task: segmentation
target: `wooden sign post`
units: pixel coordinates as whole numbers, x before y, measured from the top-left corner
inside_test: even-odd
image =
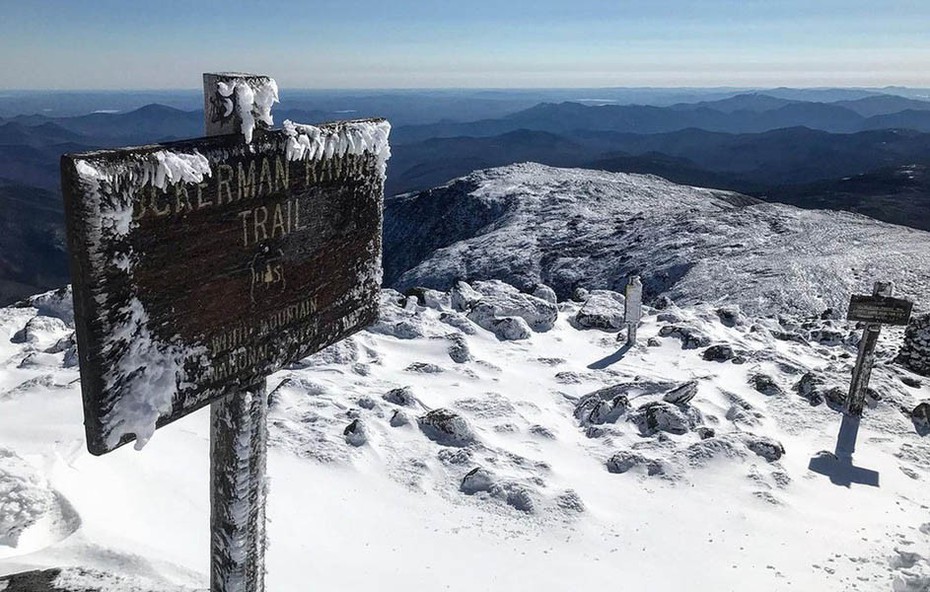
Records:
[[[844,414],[837,443],[836,456],[842,458],[851,458],[854,451],[859,426],[874,360],[874,352],[883,324],[908,325],[913,306],[912,302],[902,299],[893,298],[893,284],[886,282],[875,282],[872,296],[852,295],[847,320],[864,322],[864,333],[859,345],[857,360],[852,374],[851,386],[844,405]]]
[[[636,343],[638,327],[642,317],[642,301],[643,287],[639,276],[630,276],[628,283],[625,289],[625,323],[627,327],[627,345],[631,347]]]
[[[376,320],[381,280],[381,236],[384,176],[390,126],[383,120],[349,121],[314,127],[285,122],[282,130],[271,130],[271,111],[278,89],[271,78],[239,74],[204,74],[206,138],[158,145],[62,156],[62,188],[65,201],[85,423],[89,452],[100,456],[134,440],[141,449],[157,428],[211,404],[211,590],[227,592],[263,590],[265,533],[266,376],[355,332]]]

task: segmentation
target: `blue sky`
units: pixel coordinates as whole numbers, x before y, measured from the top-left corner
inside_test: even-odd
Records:
[[[288,88],[584,87],[629,86],[881,86],[891,84],[930,87],[930,0],[704,0],[563,0],[358,0],[254,0],[248,1],[178,0],[0,0],[0,89],[107,89],[196,88],[203,71],[236,70],[270,74]]]

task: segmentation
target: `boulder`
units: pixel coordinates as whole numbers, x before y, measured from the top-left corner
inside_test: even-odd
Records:
[[[695,349],[709,346],[711,342],[710,338],[700,330],[686,325],[666,325],[661,328],[659,332],[659,337],[675,337],[681,341],[683,349]]]
[[[440,408],[431,411],[417,419],[420,428],[427,437],[441,445],[463,447],[474,443],[476,439],[474,432],[464,418],[452,411],[444,408]]]
[[[475,290],[480,293],[481,299],[473,305],[467,315],[470,320],[487,329],[492,330],[488,325],[494,318],[515,317],[522,318],[533,331],[541,332],[551,330],[558,316],[558,308],[555,304],[528,294],[524,294],[516,288],[498,280],[475,282]]]
[[[784,394],[782,389],[775,381],[772,377],[766,374],[759,373],[751,376],[749,380],[750,385],[758,392],[767,396],[778,396]]]
[[[399,410],[395,410],[390,418],[389,422],[392,427],[401,427],[409,424],[410,421],[407,415],[403,412]]]
[[[393,404],[408,407],[416,406],[419,402],[413,393],[411,387],[405,385],[404,387],[393,389],[384,394],[382,398],[386,401]]]
[[[689,381],[678,386],[667,392],[663,397],[663,401],[677,405],[683,405],[688,404],[697,394],[698,381]]]
[[[648,476],[665,475],[667,471],[664,465],[661,461],[655,459],[651,459],[632,451],[623,450],[616,453],[609,458],[606,463],[607,470],[612,473],[621,474],[628,472],[634,469],[641,468]]]
[[[590,295],[574,317],[574,321],[577,326],[584,329],[598,329],[610,331],[622,329],[625,325],[624,298],[619,294],[599,291]]]
[[[812,406],[816,406],[821,404],[825,401],[822,392],[824,386],[826,382],[822,376],[813,372],[806,372],[794,386],[794,390],[802,397],[808,400]]]
[[[538,284],[534,289],[532,294],[536,297],[553,304],[557,304],[557,296],[554,290],[550,287],[544,284]]]
[[[482,299],[482,295],[474,289],[467,283],[463,281],[457,281],[449,292],[451,306],[455,310],[461,312],[467,312]]]
[[[629,410],[629,403],[626,393],[629,385],[621,384],[606,387],[584,396],[577,402],[574,412],[575,417],[585,424],[593,424],[598,425],[608,423],[614,423]]]
[[[643,435],[650,435],[660,431],[678,435],[686,434],[690,429],[690,422],[687,416],[674,405],[665,402],[655,401],[643,405],[637,410],[637,414],[631,418],[638,426]]]
[[[455,333],[447,336],[450,342],[451,342],[447,349],[447,352],[450,358],[455,362],[461,364],[472,360],[472,356],[466,340],[463,335]]]
[[[731,328],[744,324],[746,320],[740,311],[739,306],[725,306],[714,310],[721,323],[725,326]]]
[[[707,348],[702,355],[703,359],[707,361],[724,362],[728,361],[734,358],[736,354],[731,346],[726,344],[718,344]]]
[[[366,429],[360,419],[355,419],[345,428],[343,432],[346,442],[353,446],[359,447],[367,443],[368,439]]]
[[[524,319],[517,317],[505,317],[501,318],[489,318],[482,326],[494,333],[497,338],[502,341],[513,341],[529,339],[532,333],[530,328]]]
[[[779,460],[785,453],[784,447],[780,442],[768,437],[748,434],[744,436],[744,442],[747,448],[767,461],[772,462]]]
[[[481,467],[476,467],[467,473],[463,478],[460,485],[460,490],[467,495],[472,495],[479,492],[485,492],[490,491],[495,484],[495,480],[492,474],[488,471]]]
[[[925,401],[918,404],[911,412],[911,418],[918,433],[923,436],[930,434],[930,401]]]

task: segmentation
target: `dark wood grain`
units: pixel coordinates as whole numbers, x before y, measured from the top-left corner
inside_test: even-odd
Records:
[[[376,155],[365,152],[309,162],[286,160],[286,135],[281,131],[259,131],[249,147],[237,136],[221,136],[155,146],[66,155],[62,159],[62,186],[65,199],[88,447],[95,455],[113,450],[105,441],[108,414],[124,392],[121,377],[106,377],[128,345],[113,339],[113,329],[125,321],[125,307],[135,297],[149,317],[148,328],[159,340],[205,351],[204,357],[185,361],[186,377],[174,395],[172,412],[158,421],[160,427],[347,336],[376,319],[380,284],[383,183]],[[119,190],[105,182],[97,195],[79,180],[75,163],[81,159],[101,169],[132,168],[162,149],[183,154],[200,153],[209,160],[212,176],[200,183],[180,183],[164,191],[123,181]],[[101,234],[102,212],[114,206],[133,208],[135,223],[126,236]],[[135,261],[129,274],[116,263],[128,255]]]

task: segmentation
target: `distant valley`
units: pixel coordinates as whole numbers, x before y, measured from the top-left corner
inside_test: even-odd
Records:
[[[386,191],[387,196],[430,189],[477,170],[530,161],[548,165],[656,175],[681,184],[728,190],[802,207],[852,211],[884,221],[930,230],[930,185],[926,171],[930,161],[930,103],[922,93],[899,88],[882,91],[834,89],[699,92],[609,89],[596,93],[604,98],[583,100],[567,91],[454,93],[337,94],[299,94],[275,110],[276,123],[288,119],[309,123],[356,117],[388,116],[394,125]],[[184,95],[164,101],[176,106],[149,104],[133,110],[52,116],[48,113],[11,115],[0,119],[0,226],[0,305],[68,281],[59,190],[59,158],[62,153],[176,140],[202,135],[202,112],[193,108],[195,96]],[[0,114],[24,106],[0,104]],[[638,99],[651,104],[623,104]]]

